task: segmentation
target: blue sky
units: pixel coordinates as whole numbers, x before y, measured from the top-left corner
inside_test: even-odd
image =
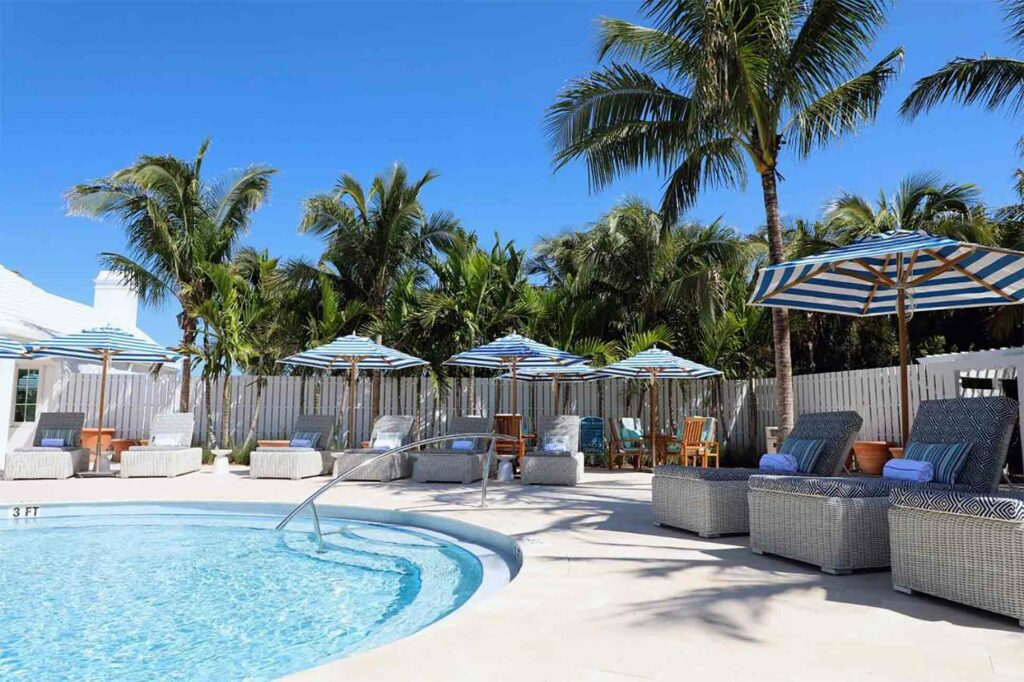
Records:
[[[65,216],[61,194],[73,184],[121,169],[141,153],[192,155],[204,137],[213,138],[205,169],[212,174],[261,161],[279,168],[271,204],[258,214],[246,242],[286,257],[318,255],[318,241],[295,233],[303,197],[330,188],[341,170],[365,180],[399,160],[417,174],[431,167],[442,174],[423,195],[428,209],[450,208],[472,229],[529,244],[539,236],[586,224],[624,195],[635,193],[657,202],[662,181],[652,173],[622,180],[598,195],[590,194],[580,164],[553,175],[541,118],[562,83],[594,66],[595,18],[605,15],[635,20],[636,2],[538,2],[178,3],[0,2],[0,228],[3,238],[0,262],[55,293],[89,302],[100,251],[123,248],[118,226]],[[947,106],[907,125],[894,112],[915,79],[957,55],[1010,53],[996,4],[985,0],[904,0],[891,12],[890,25],[878,42],[878,57],[900,43],[907,48],[907,63],[873,127],[805,161],[785,158],[780,196],[785,216],[813,218],[840,188],[874,195],[912,171],[933,170],[982,186],[987,203],[1008,203],[1021,123],[1004,114]],[[755,182],[746,190],[706,193],[690,216],[704,221],[721,217],[745,232],[758,228],[764,218],[759,189]],[[139,324],[163,343],[174,344],[178,338],[171,309],[142,311]]]

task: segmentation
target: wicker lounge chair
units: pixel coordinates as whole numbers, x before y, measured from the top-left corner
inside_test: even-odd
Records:
[[[526,453],[522,467],[522,481],[527,484],[576,486],[582,479],[584,468],[584,456],[579,450],[580,417],[572,415],[546,415],[539,418],[537,448]],[[568,448],[558,451],[544,451],[545,443],[551,437],[565,439]]]
[[[486,439],[476,439],[471,450],[454,450],[451,442],[446,443],[444,448],[424,450],[413,454],[412,479],[418,482],[470,483],[482,479],[487,449],[491,443]],[[453,418],[448,425],[448,434],[471,433],[492,433],[492,419],[484,417],[470,416]],[[492,456],[491,470],[488,474],[493,474],[497,466],[497,458]]]
[[[259,448],[250,453],[250,478],[285,478],[294,480],[331,473],[334,460],[330,450],[332,440],[334,433],[335,415],[321,415],[305,414],[298,417],[292,432],[293,436],[300,433],[315,433],[319,435],[314,447],[285,447]]]
[[[895,490],[890,493],[889,521],[893,587],[898,591],[906,593],[917,591],[1015,618],[1024,627],[1024,510],[1024,492],[1001,492],[994,496],[936,491]]]
[[[150,428],[150,445],[132,447],[122,453],[121,457],[120,478],[140,477],[172,477],[201,470],[202,461],[202,447],[191,447],[195,417],[190,413],[166,413],[154,415]],[[167,445],[156,443],[162,437],[172,437],[179,445]]]
[[[83,413],[52,413],[40,413],[36,426],[32,447],[17,449],[7,453],[4,474],[4,480],[29,479],[66,479],[89,468],[89,451],[81,447],[81,433],[85,417]],[[67,444],[62,447],[42,447],[41,442],[47,432],[54,433],[59,432]]]
[[[913,483],[877,477],[833,477],[751,476],[749,493],[751,549],[759,554],[769,553],[814,564],[830,574],[845,574],[860,568],[881,568],[890,566],[890,547],[888,518],[889,494],[893,489],[946,490],[989,494],[995,490],[1006,457],[1011,431],[1017,416],[1016,401],[1001,397],[935,400],[921,402],[909,440],[926,443],[947,443],[968,442],[972,444],[965,463],[953,483]]]
[[[655,469],[652,485],[653,512],[656,523],[696,532],[703,537],[715,537],[726,534],[741,534],[749,532],[748,493],[748,481],[752,475],[763,473],[757,468],[712,468],[669,466],[660,466]],[[834,476],[842,470],[843,463],[862,424],[862,418],[854,411],[801,414],[797,419],[792,435],[797,438],[824,440],[824,445],[814,467],[814,474],[820,476]]]
[[[333,472],[334,477],[353,470],[380,455],[387,449],[375,448],[372,445],[381,434],[400,434],[401,445],[411,443],[415,426],[415,417],[406,415],[388,415],[379,417],[373,426],[370,439],[363,448],[349,449],[334,453]],[[361,467],[352,474],[350,480],[375,481],[385,482],[391,480],[407,478],[411,475],[412,466],[410,452],[399,452],[390,457],[381,459],[371,465]]]

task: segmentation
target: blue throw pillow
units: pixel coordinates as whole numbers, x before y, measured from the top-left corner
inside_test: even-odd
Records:
[[[908,460],[930,462],[934,469],[934,481],[942,483],[953,484],[964,464],[972,445],[971,443],[937,443],[933,444],[916,442],[909,442],[906,447],[904,453],[904,459]]]
[[[303,447],[316,448],[320,435],[318,432],[295,432],[290,443],[290,447]],[[300,445],[296,443],[300,441],[307,443]]]
[[[824,445],[824,440],[808,440],[789,437],[784,442],[780,449],[780,453],[789,454],[796,458],[798,472],[807,473],[813,472],[814,467]]]

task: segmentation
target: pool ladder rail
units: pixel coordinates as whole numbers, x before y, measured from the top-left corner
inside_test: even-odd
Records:
[[[332,478],[298,505],[277,525],[276,530],[281,532],[306,507],[310,507],[314,530],[318,542],[317,551],[324,552],[323,536],[320,525],[319,515],[315,506],[315,501],[328,490],[337,484],[348,479],[359,470],[391,455],[420,448],[426,445],[458,440],[485,439],[489,441],[483,465],[480,506],[485,508],[489,474],[494,455],[495,446],[498,441],[507,441],[514,442],[518,439],[508,435],[491,433],[468,433],[464,434],[450,434],[421,440],[387,450],[347,471]]]

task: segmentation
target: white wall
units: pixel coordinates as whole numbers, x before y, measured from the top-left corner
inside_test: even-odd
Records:
[[[99,312],[106,322],[125,329],[131,329],[136,328],[138,308],[137,296],[124,284],[120,275],[110,271],[101,271],[94,281],[94,295],[93,308]]]

